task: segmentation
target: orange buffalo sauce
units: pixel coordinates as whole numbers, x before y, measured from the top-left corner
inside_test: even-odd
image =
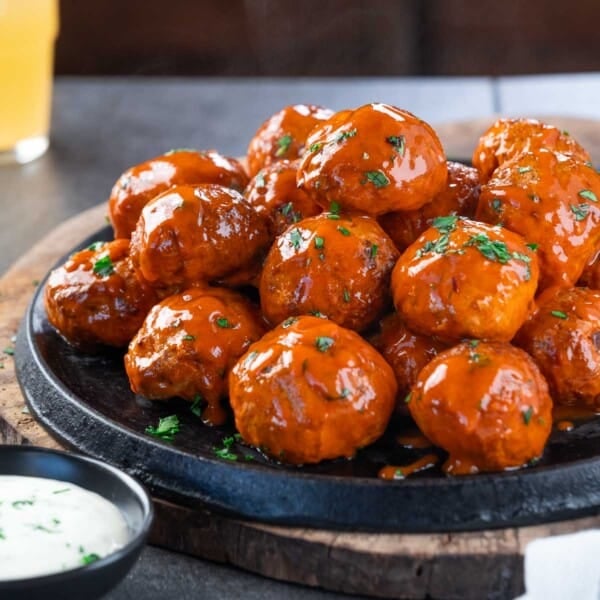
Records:
[[[431,453],[425,455],[413,462],[403,466],[387,465],[380,469],[378,476],[380,479],[389,480],[394,480],[403,479],[414,473],[430,468],[437,464],[440,460],[437,455]]]

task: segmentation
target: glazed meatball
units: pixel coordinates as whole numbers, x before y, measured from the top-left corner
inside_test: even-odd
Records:
[[[434,338],[415,333],[409,330],[397,313],[392,313],[382,320],[380,330],[371,342],[393,369],[398,386],[396,406],[396,411],[405,414],[407,410],[405,401],[410,390],[416,382],[419,373],[425,365],[429,363],[441,350],[445,349],[447,345]]]
[[[235,416],[236,427],[245,441],[279,461],[295,464],[315,463],[322,460],[353,456],[357,450],[373,442],[382,435],[393,411],[396,385],[392,370],[376,350],[357,334],[322,318],[304,316],[289,318],[254,344],[232,369],[229,381],[230,402]]]
[[[520,234],[529,242],[537,245],[540,265],[540,290],[556,285],[569,288],[574,285],[597,250],[600,242],[600,176],[591,166],[569,157],[544,150],[534,153],[526,153],[506,162],[494,172],[492,179],[481,189],[476,218],[489,223],[498,224]]]
[[[48,279],[45,290],[45,304],[48,320],[68,342],[84,350],[92,350],[101,345],[120,347],[126,346],[141,326],[147,313],[158,300],[155,291],[137,276],[128,255],[129,240],[120,239],[110,242],[97,242],[71,256],[65,264],[53,270]]]
[[[340,325],[359,331],[363,330],[376,321],[385,308],[389,298],[389,283],[391,271],[398,256],[397,250],[374,219],[363,215],[343,216],[336,213],[322,213],[291,226],[277,239],[271,248],[263,266],[260,283],[261,306],[264,315],[274,325],[289,316],[316,312],[325,315]]]
[[[257,212],[264,214],[269,218],[271,235],[273,239],[287,229],[290,225],[308,217],[319,214],[321,210],[311,197],[296,186],[296,175],[298,167],[298,161],[282,160],[262,169],[250,182],[244,193],[245,198]]]
[[[225,278],[238,270],[258,271],[263,255],[270,244],[266,218],[258,214],[245,200],[239,192],[218,185],[204,184],[196,186],[177,186],[158,196],[144,207],[131,241],[131,255],[135,266],[146,281],[158,288],[182,290],[200,283],[215,281]]]
[[[317,124],[329,118],[333,113],[328,109],[314,105],[299,104],[286,107],[266,120],[259,128],[250,142],[247,152],[247,159],[248,169],[251,177],[255,176],[261,169],[275,162],[286,159],[293,160],[301,156],[308,134]]]
[[[499,119],[481,137],[472,157],[472,164],[479,171],[482,183],[487,182],[491,177],[495,169],[507,161],[512,159],[525,152],[532,152],[536,153],[541,149],[554,150],[574,157],[584,162],[590,161],[590,156],[567,132],[533,119]]]
[[[509,341],[523,323],[531,310],[538,280],[539,272],[536,255],[519,235],[504,229],[453,216],[434,219],[433,226],[420,236],[402,255],[393,270],[391,283],[394,304],[408,327],[417,332],[438,337],[448,341],[470,338],[479,338],[497,341]]]
[[[201,418],[206,424],[219,425],[225,421],[227,415],[220,402],[227,393],[227,379],[230,369],[249,346],[263,335],[264,331],[257,309],[238,293],[225,288],[192,288],[163,300],[150,311],[141,328],[130,344],[125,359],[125,367],[133,392],[154,400],[162,400],[177,396],[191,402],[201,400],[206,404],[202,411]]]
[[[310,134],[298,173],[298,183],[326,210],[334,201],[346,210],[358,211],[374,216],[396,211],[417,209],[433,199],[446,185],[447,167],[443,148],[436,134],[428,124],[406,111],[384,104],[369,104],[352,111],[342,111],[316,127]]]
[[[451,215],[464,216],[470,218],[474,217],[480,190],[478,173],[476,169],[456,162],[448,161],[448,179],[445,188],[428,203],[416,210],[389,213],[382,216],[377,220],[401,252],[416,240],[418,236],[431,226],[436,217]]]
[[[559,404],[570,405],[600,410],[600,292],[584,288],[560,289],[555,288],[540,296],[536,313],[525,323],[514,342],[528,352],[534,359],[547,380],[554,400]]]
[[[487,471],[497,471],[523,466],[541,455],[551,430],[552,422],[552,403],[546,382],[531,357],[521,350],[505,343],[489,343],[472,340],[442,352],[424,367],[412,389],[408,405],[411,415],[427,438],[448,452],[449,456],[443,468],[447,473],[458,475]]]
[[[150,200],[174,185],[208,183],[216,183],[242,192],[248,182],[248,178],[242,166],[237,160],[223,156],[214,150],[199,151],[187,150],[174,150],[130,168],[120,176],[113,188],[108,202],[109,218],[114,230],[115,238],[130,238],[143,208]]]

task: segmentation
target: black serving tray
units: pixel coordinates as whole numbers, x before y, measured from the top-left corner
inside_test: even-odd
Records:
[[[239,462],[220,459],[213,452],[233,430],[232,424],[215,429],[202,425],[185,402],[175,399],[167,403],[151,403],[131,393],[122,364],[123,352],[109,351],[95,355],[82,355],[65,342],[48,323],[43,304],[44,279],[36,291],[21,326],[16,347],[17,376],[31,412],[53,436],[70,447],[118,466],[142,480],[156,496],[191,507],[206,506],[244,518],[288,525],[363,531],[432,532],[485,529],[538,523],[600,513],[600,417],[580,424],[571,432],[554,431],[543,456],[535,466],[507,472],[448,478],[436,467],[402,480],[384,481],[377,478],[378,469],[386,464],[407,464],[429,450],[406,450],[394,442],[395,435],[408,425],[400,419],[394,420],[385,436],[374,445],[359,452],[354,460],[327,461],[312,467],[287,467],[270,461],[256,451],[238,444],[233,449],[240,457]],[[175,413],[180,417],[181,429],[171,444],[143,434],[147,425],[156,425],[160,417]],[[96,240],[111,240],[111,231],[107,226],[72,250],[76,251]]]

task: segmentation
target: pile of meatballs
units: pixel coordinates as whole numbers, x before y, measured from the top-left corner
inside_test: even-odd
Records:
[[[518,468],[540,457],[552,428],[553,403],[600,412],[600,229],[600,178],[587,153],[567,132],[531,119],[501,119],[482,135],[469,166],[449,161],[433,128],[413,114],[390,105],[375,103],[337,113],[312,105],[290,105],[268,119],[251,139],[245,163],[211,151],[173,150],[127,170],[114,184],[107,207],[115,241],[94,243],[51,272],[44,293],[49,322],[70,343],[87,352],[106,345],[127,348],[123,363],[133,392],[160,402],[176,396],[202,407],[201,418],[206,425],[222,425],[232,414],[242,439],[278,462],[298,465],[351,456],[383,435],[393,413],[409,414],[426,437],[448,454],[443,470],[453,475]]]

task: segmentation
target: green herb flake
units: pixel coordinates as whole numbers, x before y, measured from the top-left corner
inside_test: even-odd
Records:
[[[469,241],[465,243],[465,246],[475,246],[486,259],[498,262],[505,265],[511,258],[511,254],[504,242],[496,240],[490,240],[486,233],[478,234],[470,237]]]
[[[4,533],[2,529],[0,527],[0,540],[5,540],[6,538]]]
[[[97,251],[103,247],[105,243],[106,242],[101,241],[97,241],[90,244],[87,248],[87,250],[92,251]]]
[[[111,275],[114,271],[114,265],[109,254],[100,258],[94,263],[93,268],[93,272],[98,275],[102,277],[106,277]]]
[[[298,320],[297,317],[292,316],[287,318],[281,323],[282,328],[286,329],[288,328]]]
[[[351,299],[351,297],[349,291],[346,289],[344,289],[343,292],[343,299],[345,303],[349,303]]]
[[[531,406],[526,409],[522,411],[522,415],[523,421],[525,425],[529,425],[530,422],[533,414],[533,409]]]
[[[583,189],[578,192],[578,195],[583,198],[590,201],[595,203],[599,201],[598,200],[596,194],[591,190],[587,189]]]
[[[34,505],[34,501],[32,500],[16,500],[11,503],[12,507],[19,510],[22,508],[26,506],[30,506]]]
[[[281,214],[287,217],[289,215],[293,208],[292,202],[288,202],[288,203],[282,206],[280,210]]]
[[[586,203],[581,203],[577,205],[570,204],[570,208],[575,216],[575,220],[579,222],[585,220],[589,213],[589,205]]]
[[[315,143],[314,143],[309,147],[309,151],[312,153],[315,153],[321,150],[323,144],[319,142]]]
[[[216,323],[218,327],[226,329],[233,328],[233,326],[229,320],[225,317],[220,317],[216,319]]]
[[[378,245],[376,244],[371,243],[369,250],[369,253],[370,259],[374,260],[376,257],[378,253]]]
[[[341,391],[339,397],[341,399],[346,399],[351,394],[351,390],[348,388],[344,387]]]
[[[502,201],[498,198],[493,198],[491,204],[492,208],[496,213],[500,213],[502,210]]]
[[[301,246],[302,238],[300,231],[296,228],[289,232],[289,238],[290,242],[294,248],[294,249],[298,250]]]
[[[386,138],[386,142],[392,145],[398,154],[403,157],[405,153],[405,137],[402,135],[398,136],[389,136]]]
[[[527,243],[526,246],[532,250],[534,252],[536,252],[539,247],[539,244],[535,243]]]
[[[357,132],[357,128],[354,128],[354,129],[347,131],[341,133],[337,136],[335,142],[340,143],[345,140],[350,138],[356,136]]]
[[[458,218],[456,215],[450,215],[448,216],[437,217],[432,221],[432,226],[436,229],[441,233],[447,234],[451,232],[455,229]]]
[[[88,565],[99,560],[100,556],[99,555],[94,553],[84,555],[81,559],[81,560],[82,565]]]
[[[278,148],[275,154],[276,157],[281,157],[285,155],[288,151],[293,141],[292,135],[286,134],[280,138],[277,142],[277,146]]]
[[[315,341],[315,345],[320,352],[325,352],[332,347],[334,343],[334,339],[330,337],[324,336],[318,336]]]
[[[182,337],[183,342],[184,341],[193,341],[197,338],[195,336],[190,334],[187,334]]]
[[[400,480],[405,478],[405,476],[402,470],[403,469],[398,468],[394,470],[393,479],[396,480]]]
[[[528,197],[532,202],[536,203],[538,203],[540,202],[540,198],[537,194],[531,193],[529,195],[528,193]]]
[[[15,353],[15,351],[13,347],[6,347],[3,349],[3,353],[8,354],[6,355],[13,356]]]
[[[342,235],[346,236],[350,236],[351,234],[351,233],[347,228],[342,226],[338,226],[337,229]]]
[[[336,201],[332,201],[330,204],[329,211],[332,215],[339,215],[341,210],[340,204]]]
[[[412,396],[412,392],[411,390],[404,398],[404,402],[405,404],[409,404],[411,402]]]
[[[319,236],[315,236],[314,241],[314,245],[316,249],[323,249],[324,247],[324,238]]]
[[[222,441],[222,448],[213,447],[213,452],[217,457],[225,460],[234,461],[238,460],[237,454],[232,451],[231,448],[235,442],[242,438],[238,433],[237,435],[225,437]]]
[[[368,171],[364,173],[365,179],[361,183],[371,182],[376,188],[380,188],[385,187],[390,184],[390,181],[386,175],[380,169],[375,171]]]
[[[200,418],[202,413],[202,404],[203,398],[200,394],[196,394],[194,398],[193,402],[190,407],[190,411],[197,417]]]
[[[550,314],[555,317],[560,319],[565,320],[569,317],[568,316],[565,312],[557,310],[552,310]]]
[[[145,429],[145,433],[169,442],[173,440],[175,436],[180,430],[179,418],[175,414],[159,419],[158,427],[149,426]]]
[[[518,167],[518,170],[519,174],[524,174],[532,171],[533,170],[532,167]]]
[[[71,488],[60,488],[62,489],[55,490],[51,493],[55,494],[59,494],[64,493],[71,491]]]

